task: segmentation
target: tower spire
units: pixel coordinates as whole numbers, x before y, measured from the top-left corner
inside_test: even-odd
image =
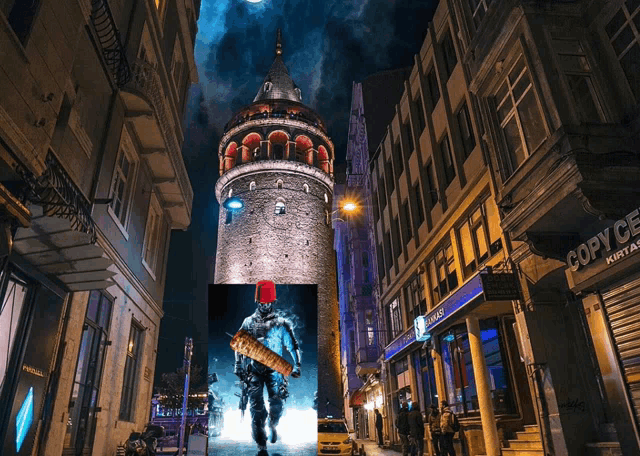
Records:
[[[277,29],[276,42],[276,56],[278,56],[282,55],[282,38],[281,29],[279,28]]]

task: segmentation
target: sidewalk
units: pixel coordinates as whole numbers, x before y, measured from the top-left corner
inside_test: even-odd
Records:
[[[356,440],[359,449],[364,446],[364,450],[367,456],[397,456],[402,454],[390,449],[380,448],[375,442],[368,440]]]

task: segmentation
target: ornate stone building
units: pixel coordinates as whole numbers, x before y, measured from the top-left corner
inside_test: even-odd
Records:
[[[318,320],[321,324],[318,339],[318,415],[342,415],[339,361],[339,317],[336,288],[332,219],[334,148],[321,117],[302,103],[300,90],[291,79],[283,62],[281,39],[278,31],[275,59],[253,102],[238,112],[227,125],[219,146],[220,177],[216,185],[216,196],[221,203],[215,273],[215,283],[255,283],[261,279],[283,284],[318,284]],[[235,210],[225,207],[225,202],[233,196],[242,201],[243,207]]]
[[[181,152],[183,139],[182,120],[189,85],[198,79],[192,55],[200,5],[198,0],[146,0],[135,2],[97,0],[38,0],[3,2],[0,6],[0,208],[2,214],[0,300],[0,454],[62,455],[69,454],[113,455],[132,430],[142,430],[149,416],[171,229],[185,229],[190,223],[193,194]]]

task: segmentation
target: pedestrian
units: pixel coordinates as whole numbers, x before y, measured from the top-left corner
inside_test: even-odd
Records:
[[[375,424],[377,432],[378,444],[379,448],[383,446],[383,435],[382,431],[383,427],[383,419],[378,409],[375,409]]]
[[[403,402],[397,418],[396,419],[396,427],[401,440],[402,448],[402,452],[403,456],[408,456],[409,452],[409,436],[410,428],[409,430],[408,409],[408,402]]]
[[[460,425],[456,414],[449,408],[447,400],[441,402],[442,407],[440,423],[441,435],[441,450],[443,456],[456,456],[453,441],[454,434],[459,431]]]
[[[412,455],[423,456],[424,450],[424,421],[420,410],[416,403],[412,403],[410,407],[409,418],[410,435],[412,440]]]
[[[430,413],[428,417],[428,421],[430,437],[434,451],[434,456],[441,456],[440,443],[441,443],[440,416],[438,408],[436,404],[430,404]]]

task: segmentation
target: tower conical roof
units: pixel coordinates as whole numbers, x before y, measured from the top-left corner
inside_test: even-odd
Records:
[[[288,70],[283,61],[282,55],[281,32],[278,28],[276,43],[276,57],[253,102],[264,100],[288,100],[296,102],[302,102],[300,90],[295,84],[289,75]]]

